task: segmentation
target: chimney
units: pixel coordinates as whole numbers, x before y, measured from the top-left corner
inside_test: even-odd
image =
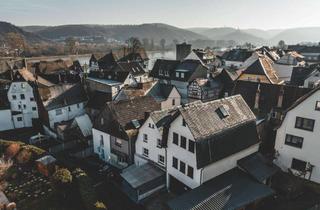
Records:
[[[150,116],[150,112],[145,112],[144,114],[144,118],[146,121],[149,117]]]
[[[260,93],[260,85],[259,83],[256,93],[255,100],[254,109],[257,109],[258,111],[259,107]]]
[[[191,44],[188,44],[184,42],[185,43],[179,44],[177,44],[176,47],[176,60],[182,61],[183,60],[191,53]]]
[[[280,108],[282,108],[283,100],[284,92],[284,88],[285,87],[281,86],[280,93],[278,99],[277,107]]]

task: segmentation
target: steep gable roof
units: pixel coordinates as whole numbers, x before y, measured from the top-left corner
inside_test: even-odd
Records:
[[[261,82],[268,82],[272,84],[278,84],[284,82],[280,80],[278,75],[275,69],[273,68],[271,60],[265,56],[259,56],[259,58],[253,63],[244,70],[242,71],[242,75],[256,75],[265,76],[266,79],[261,80]],[[239,80],[244,80],[240,74]]]
[[[96,120],[94,124],[94,128],[107,133],[123,138],[127,138],[129,136],[128,132],[136,134],[138,128],[136,128],[132,121],[135,120],[141,125],[145,121],[146,113],[161,109],[161,105],[155,101],[152,97],[145,96],[143,97],[139,97],[132,99],[128,100],[114,101],[107,103],[104,109]],[[105,119],[103,123],[101,123],[101,118]]]
[[[67,106],[87,101],[87,97],[86,93],[81,84],[68,85],[64,84],[62,85],[57,85],[50,87],[38,88],[40,98],[46,110],[51,110],[56,109]]]
[[[236,95],[230,97],[203,103],[195,102],[197,103],[191,103],[184,106],[179,107],[179,111],[186,122],[192,134],[196,141],[201,141],[209,138],[219,132],[225,131],[230,128],[235,127],[243,123],[255,121],[256,117],[251,110],[244,100],[240,95]],[[221,119],[215,111],[221,107],[225,107],[223,108],[229,113],[228,117]]]

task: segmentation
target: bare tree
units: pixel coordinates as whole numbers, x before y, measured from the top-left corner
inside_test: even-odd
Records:
[[[140,41],[137,37],[132,37],[128,39],[127,41],[128,47],[132,50],[133,54],[135,52],[140,48],[141,48],[142,45]]]

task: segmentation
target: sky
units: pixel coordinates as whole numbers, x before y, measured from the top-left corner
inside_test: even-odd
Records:
[[[154,23],[164,23],[184,28],[197,27],[231,27],[242,28],[277,29],[320,26],[320,0],[216,0],[111,0],[0,0],[0,21],[7,21],[19,26],[30,25],[52,25],[75,24],[131,24]]]

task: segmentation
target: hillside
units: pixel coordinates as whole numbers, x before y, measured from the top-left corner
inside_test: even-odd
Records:
[[[28,32],[27,32],[16,26],[10,23],[0,21],[0,40],[4,40],[7,33],[16,33],[22,35],[28,43],[32,44],[33,43],[37,43],[43,42],[47,41],[38,35]]]
[[[281,40],[286,40],[284,41],[288,44],[295,44],[301,42],[319,42],[320,40],[320,27],[310,27],[308,28],[298,28],[288,29],[283,31],[271,39],[271,40],[273,43],[277,43]]]
[[[91,36],[102,36],[108,38],[112,38],[124,41],[131,37],[137,37],[141,39],[145,38],[154,39],[155,42],[159,42],[162,38],[166,39],[167,43],[171,43],[175,39],[182,41],[186,40],[207,39],[205,36],[186,30],[164,24],[143,24],[141,25],[64,25],[60,26],[48,27],[38,31],[35,31],[35,33],[46,38],[51,39],[57,39],[72,36],[76,37]]]
[[[225,41],[229,40],[233,40],[239,44],[242,44],[246,42],[250,42],[256,44],[264,44],[266,41],[262,38],[254,35],[245,31],[237,29],[230,27],[223,27],[219,28],[190,28],[189,30],[194,31],[192,32],[197,32],[207,37],[212,40],[225,40]]]
[[[221,28],[189,28],[188,30],[204,35],[213,40],[233,40],[239,43],[250,42],[256,44],[265,44],[276,45],[280,40],[284,40],[287,44],[293,44],[303,42],[320,42],[320,27],[299,28],[285,29],[273,29],[269,30],[253,29],[238,29],[230,27],[223,27]]]

